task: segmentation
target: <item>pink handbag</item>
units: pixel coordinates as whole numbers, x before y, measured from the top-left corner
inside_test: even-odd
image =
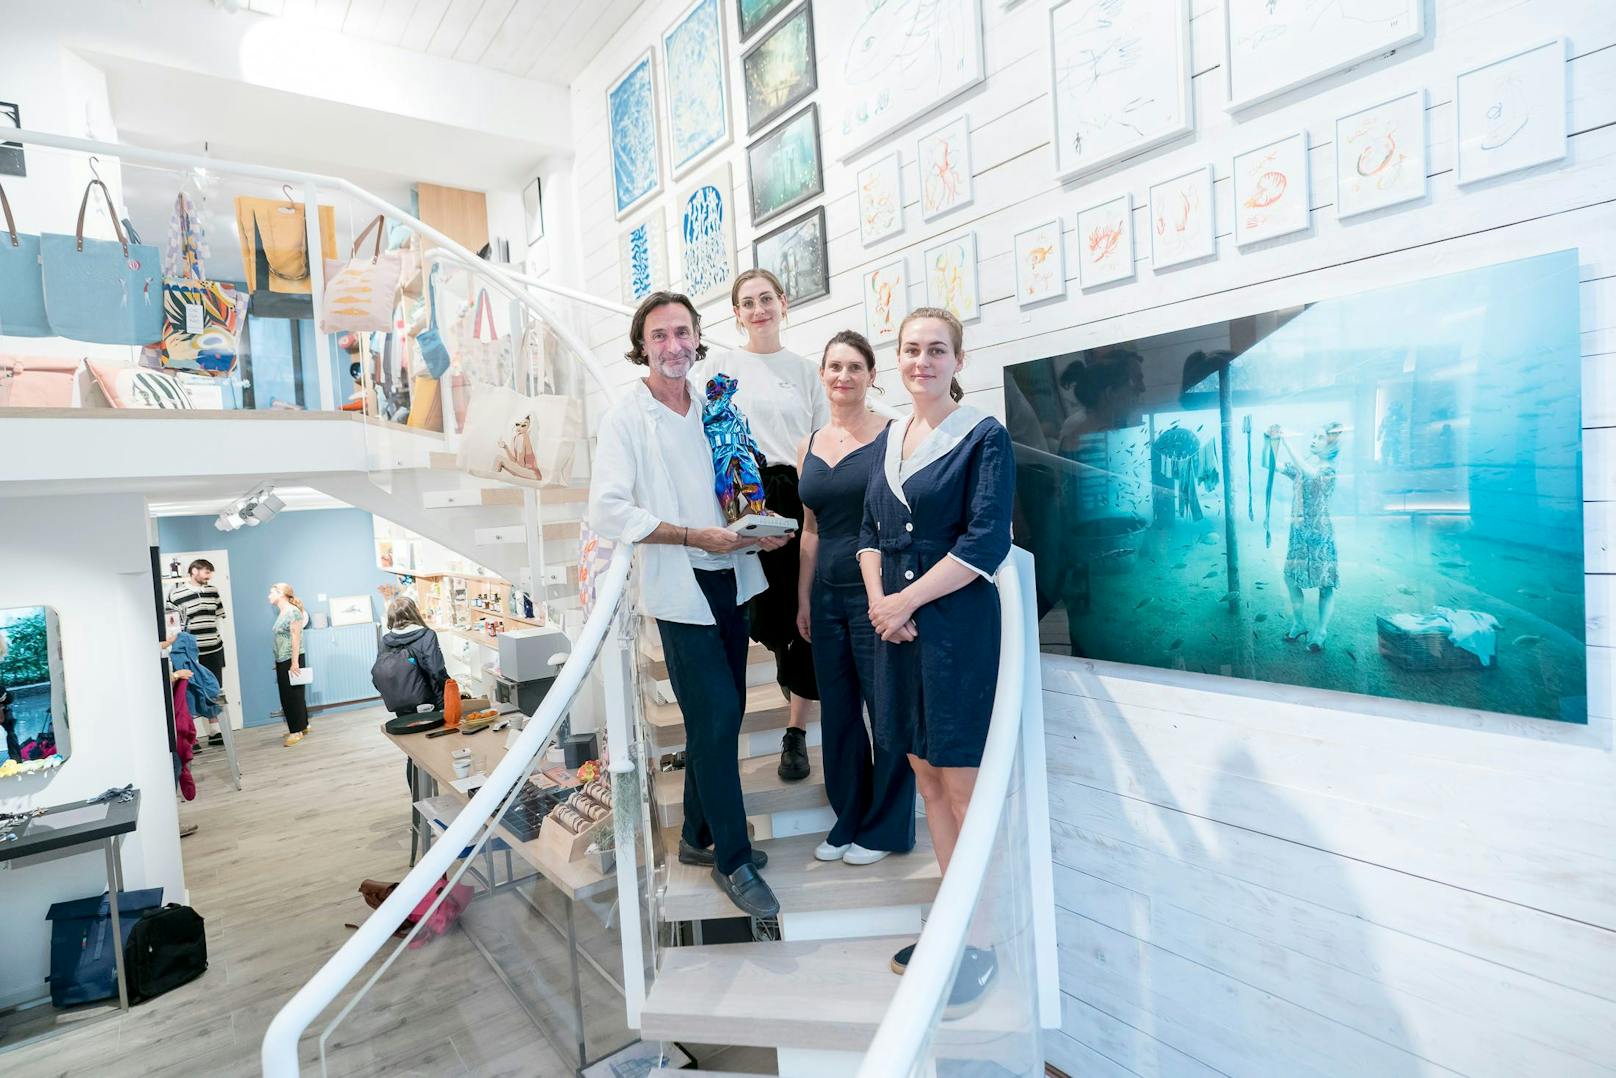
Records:
[[[0,358],[0,407],[32,407],[73,408],[76,377],[80,361],[76,358],[12,356]]]

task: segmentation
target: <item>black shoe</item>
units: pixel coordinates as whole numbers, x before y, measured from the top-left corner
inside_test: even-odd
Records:
[[[679,844],[678,857],[679,862],[686,865],[710,867],[715,865],[715,850],[694,847],[681,837]],[[756,868],[760,869],[766,866],[769,857],[765,851],[754,848],[751,851],[751,864]]]
[[[799,781],[808,777],[810,773],[810,766],[806,744],[806,731],[794,728],[788,728],[783,737],[780,763],[777,770],[779,777],[788,782]]]
[[[778,916],[780,908],[778,901],[772,890],[752,865],[743,865],[727,876],[715,867],[712,871],[712,876],[721,889],[740,910],[754,918],[773,918]]]
[[[907,967],[913,956],[916,945],[912,944],[900,949],[891,959],[890,967],[894,973],[901,975],[905,973]]]
[[[981,1005],[997,972],[996,955],[992,949],[983,949],[967,946],[962,956],[945,1011],[945,1018],[956,1019],[972,1013]]]
[[[221,745],[224,743],[224,739],[223,735],[219,733],[209,735],[208,742],[211,745]]]

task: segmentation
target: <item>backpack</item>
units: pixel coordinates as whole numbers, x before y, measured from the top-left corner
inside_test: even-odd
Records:
[[[114,946],[130,942],[135,926],[146,911],[158,908],[163,900],[161,887],[119,892],[120,940],[116,945],[112,939],[109,899],[106,895],[55,903],[48,909],[47,918],[52,924],[50,947],[50,989],[53,1006],[62,1007],[117,997]]]
[[[193,908],[170,902],[160,908],[148,910],[135,924],[125,948],[125,964],[131,1003],[157,997],[202,975],[208,967],[204,920]]]
[[[434,703],[426,674],[418,666],[415,658],[406,647],[393,647],[383,644],[371,670],[372,681],[385,706],[396,714],[415,711],[421,703]]]

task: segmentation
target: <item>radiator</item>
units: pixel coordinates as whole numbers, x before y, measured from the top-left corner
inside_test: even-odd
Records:
[[[377,627],[371,623],[305,630],[305,654],[315,676],[307,691],[307,703],[312,709],[377,698],[370,673],[378,653]]]

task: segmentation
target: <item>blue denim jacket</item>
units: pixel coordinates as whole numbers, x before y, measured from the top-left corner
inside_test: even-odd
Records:
[[[200,663],[196,638],[190,633],[182,631],[177,634],[170,651],[170,658],[174,670],[191,670],[191,676],[187,682],[187,702],[193,714],[206,718],[216,717],[220,710],[219,698],[221,691],[220,684],[211,671]]]

